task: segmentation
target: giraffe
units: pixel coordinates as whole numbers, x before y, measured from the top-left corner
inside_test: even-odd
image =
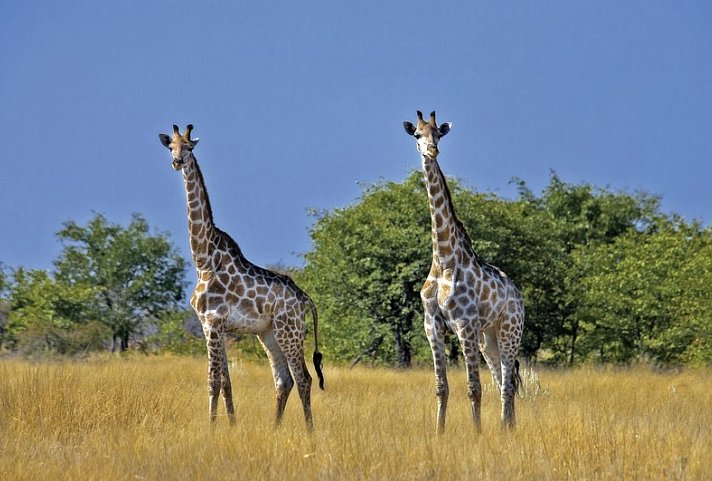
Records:
[[[498,268],[484,261],[474,252],[469,235],[456,214],[446,179],[438,163],[438,142],[453,127],[450,122],[437,125],[434,111],[430,115],[429,121],[424,121],[422,113],[417,111],[418,124],[404,121],[405,132],[416,138],[423,168],[431,218],[432,260],[430,272],[421,290],[421,297],[424,308],[424,329],[432,351],[436,382],[436,394],[438,401],[436,433],[443,434],[449,391],[446,373],[445,334],[447,328],[456,334],[465,358],[469,399],[471,403],[472,420],[477,432],[481,432],[480,408],[482,391],[479,375],[479,348],[491,372],[501,396],[501,419],[503,427],[515,427],[514,397],[520,381],[516,357],[523,330],[524,312],[522,296],[511,280]]]
[[[281,422],[288,397],[295,382],[301,400],[308,430],[313,428],[310,398],[312,381],[304,359],[303,343],[306,329],[305,314],[310,311],[314,326],[315,350],[313,360],[321,389],[325,389],[321,367],[322,356],[318,349],[316,304],[288,276],[257,266],[246,259],[238,245],[229,235],[215,226],[204,179],[193,151],[199,139],[191,139],[192,124],[187,126],[185,133],[181,135],[178,127],[173,124],[173,135],[159,134],[160,142],[171,151],[173,169],[182,172],[187,197],[189,238],[192,256],[197,272],[197,284],[191,296],[190,303],[200,320],[207,344],[208,368],[209,414],[212,426],[216,421],[218,400],[221,390],[230,424],[236,424],[225,342],[227,331],[256,334],[266,352],[271,366],[276,393],[276,425]]]

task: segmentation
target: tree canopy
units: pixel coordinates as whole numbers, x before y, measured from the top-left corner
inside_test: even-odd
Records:
[[[660,199],[647,193],[614,191],[585,183],[569,184],[552,172],[547,187],[535,194],[523,180],[514,180],[518,194],[512,199],[468,189],[455,179],[448,179],[457,215],[469,231],[475,252],[507,273],[523,293],[527,315],[520,353],[524,358],[554,364],[595,363],[628,363],[638,360],[660,364],[709,364],[712,360],[712,229],[660,211]],[[67,221],[56,235],[63,248],[52,270],[0,269],[0,340],[2,347],[28,352],[40,350],[69,353],[104,347],[110,339],[113,349],[126,349],[131,338],[152,339],[161,348],[183,353],[203,349],[185,329],[190,313],[184,299],[185,262],[166,234],[152,232],[144,218],[135,214],[128,226],[115,225],[98,213],[85,225]],[[360,198],[350,206],[315,213],[310,233],[313,243],[302,271],[290,271],[318,304],[323,351],[330,359],[353,363],[361,360],[405,367],[415,362],[429,363],[431,355],[422,328],[422,309],[419,292],[431,264],[430,220],[422,174],[416,171],[401,182],[385,182],[365,187]],[[453,336],[448,343],[450,361],[457,362],[458,344]],[[249,352],[255,344],[241,344]]]
[[[165,233],[152,233],[144,218],[136,213],[127,227],[110,223],[103,215],[97,214],[84,226],[68,221],[56,235],[62,246],[61,254],[54,263],[55,271],[17,269],[13,274],[9,289],[10,313],[5,338],[15,344],[32,339],[29,345],[34,346],[38,341],[48,349],[63,351],[60,340],[65,332],[90,329],[93,343],[103,333],[109,333],[113,341],[113,349],[126,350],[131,336],[139,334],[166,311],[183,309],[185,281],[185,262]],[[35,333],[43,333],[53,331],[52,339]]]
[[[643,356],[657,362],[710,361],[705,333],[710,324],[704,310],[709,291],[702,279],[706,272],[705,258],[710,232],[659,212],[659,199],[644,193],[617,192],[584,184],[566,184],[553,172],[548,185],[539,196],[518,179],[518,197],[513,201],[463,188],[454,178],[449,180],[457,214],[470,233],[474,249],[480,256],[504,270],[523,292],[527,316],[521,351],[525,357],[556,363],[592,360],[626,362]],[[421,172],[413,172],[403,183],[387,182],[366,188],[361,198],[349,207],[318,213],[312,230],[313,250],[306,254],[302,282],[320,304],[329,355],[349,361],[369,356],[373,361],[408,366],[412,359],[428,359],[430,354],[422,333],[419,291],[430,266],[430,222]]]

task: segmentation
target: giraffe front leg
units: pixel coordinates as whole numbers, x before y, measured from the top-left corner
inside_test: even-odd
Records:
[[[225,351],[223,330],[221,324],[207,314],[201,315],[201,323],[206,342],[208,357],[208,380],[209,414],[212,425],[217,419],[217,407],[220,393],[223,386],[223,379],[227,378],[227,390],[230,394],[230,407],[232,407],[231,387],[229,385],[229,376],[227,373],[227,360]]]
[[[444,433],[447,405],[449,394],[449,389],[446,371],[446,359],[444,337],[444,324],[439,314],[434,310],[429,310],[426,304],[424,325],[426,336],[431,348],[434,366],[436,387],[435,391],[438,402],[436,432],[440,435]]]
[[[206,335],[208,355],[208,383],[209,405],[209,414],[211,423],[216,422],[218,400],[221,389],[222,365],[222,355],[223,349],[222,342],[222,338],[219,332],[215,329],[211,329]]]
[[[236,420],[230,379],[229,372],[228,361],[225,342],[222,342],[221,383],[221,388],[230,425],[236,425]]]

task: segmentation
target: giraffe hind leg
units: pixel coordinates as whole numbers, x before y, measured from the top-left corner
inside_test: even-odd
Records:
[[[479,373],[479,352],[477,344],[479,334],[476,328],[473,329],[474,322],[470,321],[462,323],[457,333],[461,344],[465,361],[467,377],[468,394],[471,404],[472,421],[476,431],[481,433],[481,408],[482,390]]]
[[[307,428],[311,431],[313,428],[313,419],[311,409],[311,389],[312,379],[305,362],[301,348],[298,352],[287,354],[287,358],[302,404]]]
[[[303,407],[307,428],[311,431],[313,427],[313,421],[311,409],[311,389],[312,379],[305,363],[303,346],[304,338],[304,329],[295,331],[279,330],[274,331],[274,338],[285,358],[288,364],[292,379],[296,385]],[[279,323],[275,322],[275,324],[293,325],[304,325],[304,323],[295,322],[285,317],[284,322]]]
[[[479,349],[490,371],[497,389],[501,394],[502,386],[502,375],[500,358],[500,354],[496,332],[490,329],[480,331],[479,340]]]
[[[515,393],[514,379],[515,360],[504,354],[502,354],[502,366],[503,386],[500,394],[501,396],[502,409],[501,418],[503,427],[508,428],[512,428],[516,426],[516,421],[514,401]]]
[[[498,341],[500,353],[500,361],[502,373],[502,387],[501,392],[502,414],[501,412],[502,425],[506,428],[512,428],[516,426],[515,400],[515,396],[518,385],[519,375],[518,360],[517,362],[516,357],[521,337],[521,331],[514,330],[514,335],[509,331],[502,330],[498,337]],[[510,323],[516,323],[518,319],[514,318],[509,320]]]
[[[258,336],[268,356],[274,379],[276,395],[276,411],[275,424],[279,425],[282,420],[287,401],[294,383],[286,358],[275,338],[273,333],[270,331]]]

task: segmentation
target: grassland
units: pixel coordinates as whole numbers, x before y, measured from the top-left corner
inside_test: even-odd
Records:
[[[450,370],[451,397],[445,436],[434,435],[435,402],[431,370],[346,369],[326,366],[327,391],[314,390],[315,433],[307,436],[296,391],[292,393],[283,425],[273,428],[274,396],[267,362],[233,362],[231,368],[239,424],[231,428],[223,416],[213,431],[208,427],[205,359],[166,357],[132,358],[69,362],[0,361],[0,480],[297,480],[568,480],[710,480],[709,458],[712,453],[712,370],[654,373],[647,369],[549,371],[527,372],[525,399],[517,399],[518,427],[514,432],[501,432],[498,422],[498,398],[484,372],[483,434],[477,437],[471,429],[463,371]]]

